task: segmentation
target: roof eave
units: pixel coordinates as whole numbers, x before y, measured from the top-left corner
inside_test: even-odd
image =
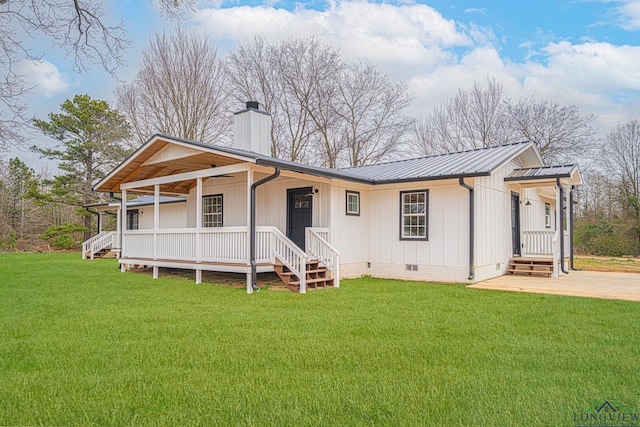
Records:
[[[483,177],[490,176],[491,172],[475,172],[473,173],[453,174],[449,175],[433,176],[422,177],[402,178],[387,180],[379,180],[370,182],[375,185],[393,184],[404,183],[417,182],[432,181],[453,179]]]

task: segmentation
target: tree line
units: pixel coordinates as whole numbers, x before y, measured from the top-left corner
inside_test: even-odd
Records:
[[[143,53],[135,78],[118,86],[115,92],[116,107],[80,94],[62,104],[60,113],[50,113],[47,120],[35,119],[28,125],[57,141],[56,148],[31,147],[46,158],[58,160],[60,173],[52,177],[37,173],[17,159],[3,160],[0,184],[0,237],[5,248],[15,247],[20,239],[34,243],[36,236],[70,246],[87,237],[95,226],[94,216],[81,206],[100,201],[101,195],[90,192],[90,186],[156,132],[204,142],[228,144],[231,139],[232,113],[247,100],[258,100],[273,117],[271,153],[275,157],[333,168],[363,165],[401,157],[436,154],[523,140],[533,140],[546,163],[562,163],[598,159],[589,170],[583,170],[587,183],[581,191],[577,239],[582,251],[616,253],[640,253],[639,160],[637,120],[617,126],[602,144],[593,125],[596,116],[582,114],[577,106],[530,98],[510,99],[504,95],[502,84],[491,78],[460,90],[424,117],[412,118],[406,112],[413,99],[405,82],[395,82],[368,61],[347,62],[338,50],[313,37],[271,43],[258,36],[235,49],[222,59],[208,37],[180,30],[156,35]],[[10,139],[5,134],[5,143],[24,142]]]

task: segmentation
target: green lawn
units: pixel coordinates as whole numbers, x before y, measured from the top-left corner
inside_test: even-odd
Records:
[[[341,288],[312,291],[304,295],[281,291],[262,291],[250,296],[244,290],[176,278],[153,279],[148,274],[120,273],[115,260],[82,261],[79,254],[0,254],[0,425],[295,425],[574,425],[574,414],[587,409],[596,401],[615,400],[634,412],[640,412],[640,303],[467,289],[462,285],[431,284],[372,279],[344,280]]]

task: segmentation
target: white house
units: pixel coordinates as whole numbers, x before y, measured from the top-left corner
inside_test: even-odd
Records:
[[[234,147],[206,144],[163,135],[155,135],[96,185],[94,191],[121,193],[120,212],[136,212],[118,216],[118,229],[108,243],[119,248],[122,271],[130,264],[153,265],[155,278],[159,267],[194,269],[199,283],[202,270],[227,271],[247,274],[247,292],[252,293],[256,272],[275,271],[303,292],[310,286],[326,282],[338,287],[340,278],[370,275],[375,277],[452,282],[476,282],[514,271],[547,275],[544,264],[549,265],[549,275],[557,276],[568,269],[564,258],[572,253],[571,220],[573,189],[582,182],[576,165],[544,166],[535,145],[525,142],[339,170],[310,166],[270,157],[270,115],[249,102],[246,109],[236,114]],[[147,195],[143,202],[131,207],[130,194]]]

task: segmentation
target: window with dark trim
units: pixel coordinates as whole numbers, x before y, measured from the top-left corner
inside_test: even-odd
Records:
[[[545,228],[551,228],[551,207],[549,203],[545,203],[544,205],[545,209]]]
[[[132,210],[127,210],[127,230],[137,230],[139,227],[139,211],[138,209]]]
[[[360,192],[354,191],[346,190],[346,215],[360,216]]]
[[[222,193],[217,195],[211,195],[203,196],[202,201],[202,227],[223,227],[223,197]]]
[[[416,190],[412,191],[400,191],[400,240],[428,240],[428,190]]]

